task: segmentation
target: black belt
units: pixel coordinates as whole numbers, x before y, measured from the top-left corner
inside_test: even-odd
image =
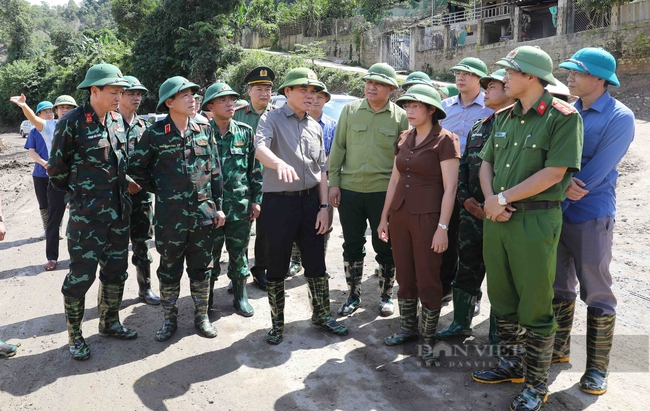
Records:
[[[316,187],[311,188],[299,191],[291,191],[275,192],[275,194],[277,194],[285,196],[297,196],[299,197],[306,196],[315,191],[316,191]]]
[[[559,201],[537,201],[533,202],[514,202],[509,205],[515,208],[519,211],[524,211],[543,210],[557,208],[561,205]]]

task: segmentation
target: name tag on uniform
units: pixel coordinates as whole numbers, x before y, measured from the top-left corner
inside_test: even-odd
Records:
[[[494,138],[506,138],[507,133],[505,132],[495,132],[494,136],[496,137]]]
[[[91,140],[89,139],[94,139],[102,137],[102,133],[96,133],[94,134],[88,135],[87,134],[86,139]]]
[[[482,137],[483,134],[481,133],[476,133],[472,134],[472,137]]]

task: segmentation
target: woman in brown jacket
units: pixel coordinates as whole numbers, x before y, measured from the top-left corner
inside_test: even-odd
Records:
[[[442,286],[440,279],[440,268],[443,253],[448,244],[447,230],[455,199],[460,155],[459,140],[456,135],[442,128],[438,120],[446,117],[438,92],[426,85],[415,85],[396,101],[406,109],[409,122],[413,128],[402,133],[396,147],[394,165],[378,230],[379,238],[387,242],[390,234],[398,284],[398,302],[400,310],[400,330],[383,341],[388,346],[397,345],[417,338],[417,303],[419,298],[422,305],[422,337],[424,341],[422,358],[428,364],[436,360],[432,349],[441,308]]]

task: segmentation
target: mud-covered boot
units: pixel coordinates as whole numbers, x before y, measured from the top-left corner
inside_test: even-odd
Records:
[[[194,305],[194,325],[201,335],[208,338],[215,338],[218,334],[217,330],[211,322],[208,316],[208,303],[210,288],[210,279],[206,278],[205,280],[199,281],[194,281],[190,280],[190,290]]]
[[[245,317],[250,317],[254,315],[254,309],[250,304],[247,297],[246,283],[247,281],[246,277],[238,279],[232,281],[233,285],[233,305],[237,313]]]
[[[151,271],[150,264],[143,265],[137,265],[136,268],[137,280],[139,288],[138,297],[147,304],[152,305],[160,305],[160,298],[155,294],[151,288]]]
[[[158,341],[165,341],[172,337],[177,328],[177,317],[178,313],[177,302],[180,292],[180,283],[168,284],[160,282],[160,295],[162,310],[163,308],[164,320],[161,329],[156,332],[155,339]]]
[[[7,343],[1,340],[0,341],[0,358],[7,358],[15,356],[17,350],[20,345],[21,344],[15,344],[17,345]]]
[[[85,308],[85,298],[77,298],[66,296],[64,296],[64,304],[69,341],[69,350],[74,360],[85,360],[89,358],[91,354],[90,349],[82,335],[82,326]]]
[[[394,334],[384,339],[385,345],[392,346],[403,344],[409,341],[418,339],[418,332],[417,328],[418,324],[417,311],[417,299],[404,299],[398,298],[398,303],[400,314],[400,329]]]
[[[379,281],[379,285],[381,293],[379,308],[380,316],[385,317],[392,315],[394,312],[394,304],[392,299],[393,295],[393,289],[395,281],[395,264],[380,264]]]
[[[46,239],[47,227],[47,225],[49,217],[49,213],[48,209],[40,209],[40,214],[44,231],[37,239],[42,240]]]
[[[118,284],[105,284],[100,282],[98,294],[99,335],[120,339],[130,340],[137,338],[138,335],[136,331],[127,328],[122,325],[119,319],[119,311],[122,300],[124,289],[124,283]]]
[[[587,344],[586,351],[587,357],[586,370],[580,381],[580,389],[588,394],[601,395],[607,391],[607,383],[609,360],[613,341],[615,322],[615,315],[598,315],[600,311],[589,306],[587,320]]]
[[[526,367],[525,382],[525,386],[521,393],[517,395],[511,404],[510,411],[538,411],[548,399],[548,388],[547,384],[553,351],[554,334],[545,336],[527,331],[527,343],[525,361]]]
[[[312,310],[312,317],[311,321],[312,325],[317,326],[333,334],[343,336],[348,334],[348,329],[336,321],[331,315],[330,306],[329,285],[327,277],[319,277],[317,278],[307,278],[309,299]]]
[[[292,246],[291,262],[287,273],[287,277],[292,277],[299,273],[302,269],[301,258],[301,254],[299,249],[295,242],[294,242]]]
[[[283,338],[284,322],[285,294],[285,286],[284,280],[279,281],[267,281],[267,292],[271,315],[272,327],[268,333],[266,338],[268,343],[275,345],[281,343]]]
[[[492,384],[507,382],[518,383],[523,383],[525,379],[523,371],[523,357],[525,353],[525,330],[516,322],[508,321],[495,316],[495,326],[498,345],[498,362],[495,368],[474,371],[472,375],[473,380],[481,383]]]
[[[453,288],[453,322],[446,328],[437,333],[437,338],[443,340],[451,339],[456,337],[469,336],[472,334],[472,320],[474,315],[477,297],[470,294],[459,288]]]
[[[338,310],[338,314],[348,316],[354,313],[358,309],[360,304],[361,284],[363,273],[363,260],[359,261],[344,261],[344,267],[347,286],[348,286],[349,294],[346,301],[342,304]]]
[[[557,324],[557,330],[555,334],[554,351],[553,349],[552,363],[566,363],[570,361],[570,348],[571,334],[574,316],[576,299],[570,300],[557,300],[553,299],[553,309]]]
[[[423,306],[422,307],[422,329],[421,333],[422,341],[422,360],[426,366],[432,366],[439,358],[435,353],[434,348],[436,341],[436,330],[440,314],[440,310],[430,310]]]

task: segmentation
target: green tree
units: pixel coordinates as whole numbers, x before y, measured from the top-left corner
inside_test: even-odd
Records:
[[[136,38],[142,28],[145,17],[153,11],[159,4],[160,0],[113,0],[111,8],[113,18],[117,25],[118,29],[130,38]]]
[[[32,24],[30,16],[30,5],[24,0],[2,0],[0,3],[0,20],[6,28],[6,33],[9,39],[9,45],[7,49],[7,61],[10,62],[33,56],[32,43]]]

